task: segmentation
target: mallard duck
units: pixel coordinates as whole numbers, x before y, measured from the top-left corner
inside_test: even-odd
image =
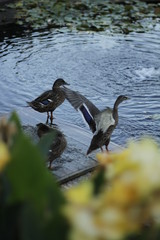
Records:
[[[51,169],[52,169],[52,163],[56,158],[60,157],[63,152],[65,149],[67,145],[67,142],[65,137],[63,133],[59,130],[58,129],[56,125],[54,127],[50,127],[42,123],[38,123],[40,124],[37,124],[37,134],[40,138],[46,134],[52,131],[54,131],[56,134],[55,138],[54,138],[49,150],[48,157],[49,164],[48,168]]]
[[[43,93],[38,97],[32,101],[31,102],[27,102],[29,106],[33,108],[35,110],[39,112],[47,112],[47,123],[49,118],[50,118],[52,124],[53,118],[53,111],[60,105],[64,102],[65,98],[64,92],[62,91],[61,86],[68,85],[70,85],[63,80],[64,79],[58,78],[54,83],[51,90],[46,91]],[[49,113],[50,111],[50,115],[49,117]]]
[[[107,151],[108,151],[108,147],[112,133],[116,127],[118,123],[118,107],[120,103],[130,98],[126,97],[128,96],[121,95],[117,98],[112,109],[108,107],[105,109],[101,111],[90,101],[82,95],[79,93],[69,89],[65,87],[63,91],[65,92],[66,98],[76,110],[80,111],[84,119],[87,123],[94,134],[89,147],[87,151],[87,155],[91,153],[92,151],[98,149],[99,147],[103,151],[102,147],[105,145]]]

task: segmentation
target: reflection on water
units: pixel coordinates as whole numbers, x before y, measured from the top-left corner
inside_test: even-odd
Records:
[[[119,144],[124,144],[130,138],[137,138],[142,135],[151,135],[155,137],[159,140],[160,135],[159,131],[160,127],[160,123],[159,119],[160,111],[159,105],[160,99],[160,34],[156,32],[137,34],[131,34],[127,36],[109,36],[98,34],[86,34],[82,33],[76,34],[48,32],[28,34],[28,36],[15,37],[10,39],[6,37],[0,44],[0,74],[1,78],[0,85],[1,92],[0,97],[1,106],[0,113],[8,112],[26,105],[26,101],[30,101],[44,91],[51,88],[56,78],[61,77],[70,83],[70,88],[77,90],[91,100],[97,107],[101,109],[107,106],[112,107],[117,96],[121,94],[128,95],[131,99],[119,107],[119,124],[113,135],[112,140]],[[70,106],[67,101],[55,111],[55,116],[64,120],[86,128],[79,114]]]

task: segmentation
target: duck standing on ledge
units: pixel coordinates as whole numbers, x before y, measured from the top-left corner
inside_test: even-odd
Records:
[[[61,88],[61,86],[68,85],[70,84],[66,83],[63,79],[59,78],[54,83],[51,90],[46,91],[43,93],[38,97],[32,101],[31,102],[27,102],[29,106],[33,108],[35,110],[39,112],[47,112],[47,123],[49,118],[50,118],[52,124],[53,118],[53,112],[57,107],[63,103],[65,99],[65,95]],[[49,113],[50,111],[50,115],[49,117]]]
[[[51,143],[50,148],[48,154],[48,158],[49,164],[48,168],[51,169],[52,169],[52,162],[57,158],[61,156],[61,155],[64,151],[67,145],[67,143],[66,139],[64,135],[56,126],[55,124],[55,127],[50,127],[42,123],[38,123],[40,124],[37,124],[37,134],[40,138],[44,136],[43,135],[51,132],[55,132],[55,137],[53,138],[53,142]]]
[[[87,123],[94,134],[87,152],[87,155],[91,153],[93,151],[99,148],[103,151],[102,146],[106,145],[105,146],[107,151],[108,151],[108,147],[112,133],[116,127],[118,123],[118,107],[120,103],[128,99],[130,99],[129,98],[123,95],[118,96],[118,97],[115,102],[114,105],[113,109],[112,109],[108,107],[105,109],[101,111],[90,101],[78,92],[71,90],[65,87],[64,90],[66,97],[66,98],[76,110],[80,111],[84,119]]]

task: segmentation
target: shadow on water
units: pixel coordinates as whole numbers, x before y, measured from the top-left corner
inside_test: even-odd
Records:
[[[142,135],[150,135],[154,137],[159,141],[160,115],[159,101],[160,101],[160,33],[156,30],[148,33],[133,33],[126,36],[120,35],[106,36],[105,34],[71,33],[64,33],[48,31],[28,33],[21,35],[17,35],[13,37],[7,36],[0,42],[0,74],[1,78],[0,85],[1,93],[0,98],[1,106],[0,113],[8,112],[26,105],[26,101],[30,101],[47,89],[50,89],[56,78],[62,77],[69,83],[71,88],[80,92],[93,102],[97,107],[101,109],[107,106],[112,107],[117,96],[121,94],[127,95],[131,98],[128,102],[121,105],[119,109],[119,124],[113,135],[112,140],[118,144],[124,145],[129,138],[138,138]],[[55,116],[65,121],[87,129],[77,112],[70,106],[68,102],[64,102],[55,112]]]

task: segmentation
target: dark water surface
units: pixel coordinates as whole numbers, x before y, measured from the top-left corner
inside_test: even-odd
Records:
[[[124,145],[128,139],[132,138],[136,139],[143,135],[150,135],[156,138],[160,143],[160,32],[158,27],[153,32],[140,34],[132,34],[125,36],[120,35],[108,36],[101,34],[73,33],[37,32],[25,36],[10,38],[6,37],[0,44],[0,113],[7,113],[15,109],[18,109],[26,105],[26,101],[30,101],[44,91],[51,88],[55,78],[62,77],[70,84],[70,88],[77,90],[83,94],[92,101],[95,105],[101,109],[107,106],[112,107],[117,96],[123,93],[132,99],[121,104],[119,108],[119,124],[113,135],[112,139],[116,144]],[[55,117],[59,118],[87,129],[79,114],[70,106],[67,101],[55,111]]]

